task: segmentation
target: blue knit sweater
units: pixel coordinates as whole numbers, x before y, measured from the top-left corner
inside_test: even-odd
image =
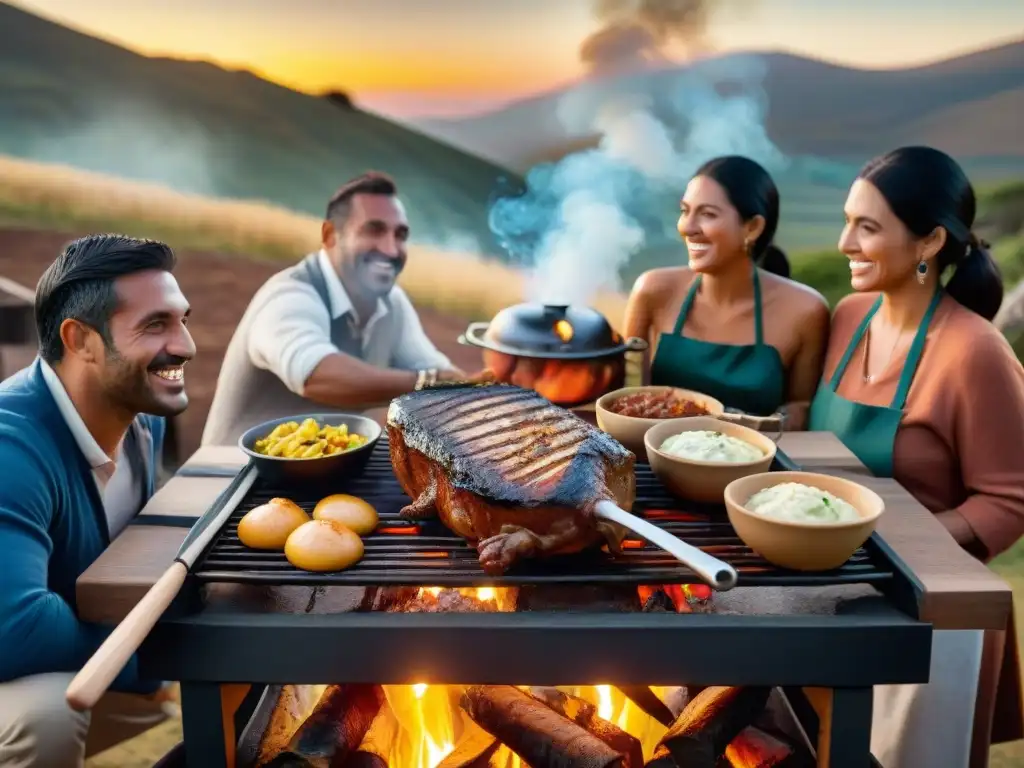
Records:
[[[76,580],[110,544],[105,513],[92,471],[50,393],[37,360],[31,366],[0,383],[0,682],[38,673],[79,670],[111,630],[81,621],[76,616]],[[141,414],[137,425],[150,433],[152,450],[142,459],[146,469],[145,501],[153,494],[165,428],[164,419]],[[116,690],[142,692],[155,690],[159,683],[138,680],[137,661],[134,656],[112,686]]]

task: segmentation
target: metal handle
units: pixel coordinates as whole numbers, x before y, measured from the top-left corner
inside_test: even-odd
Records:
[[[648,356],[650,345],[647,340],[639,337],[628,337],[625,342],[624,360],[625,364],[625,386],[644,386],[647,382],[649,368],[648,361]]]
[[[477,346],[483,346],[476,337],[476,333],[482,330],[485,331],[490,324],[486,322],[474,322],[469,324],[466,331],[458,336],[458,343],[462,345]]]
[[[595,507],[595,513],[597,517],[616,523],[632,531],[672,555],[696,573],[713,588],[719,591],[727,591],[736,585],[738,576],[736,570],[729,564],[685,542],[664,530],[622,509],[609,500],[600,500]]]
[[[647,340],[639,337],[628,337],[625,342],[628,352],[645,352],[649,350],[650,345]]]
[[[718,418],[750,428],[763,433],[776,444],[784,434],[785,418],[784,413],[779,412],[766,417],[755,416],[739,411],[734,410],[723,412]],[[772,433],[767,432],[768,425],[775,425],[776,429]]]

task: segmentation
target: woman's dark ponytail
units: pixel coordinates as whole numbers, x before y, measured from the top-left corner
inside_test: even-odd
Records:
[[[769,244],[755,261],[763,269],[773,274],[786,278],[790,278],[790,266],[787,258],[783,250],[773,244]]]
[[[963,258],[953,264],[954,271],[945,286],[946,292],[960,304],[990,321],[994,319],[1002,304],[1004,289],[1001,273],[997,263],[991,255],[989,243],[979,239],[972,233],[969,247]]]

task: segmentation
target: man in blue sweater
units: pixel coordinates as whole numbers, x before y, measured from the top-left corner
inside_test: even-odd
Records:
[[[181,413],[187,406],[182,370],[196,350],[186,325],[190,308],[172,273],[176,257],[164,243],[100,234],[71,242],[42,276],[36,289],[35,310],[40,349],[34,364],[0,384],[0,768],[36,766],[79,768],[85,757],[164,720],[161,683],[141,681],[133,658],[102,703],[90,714],[74,713],[64,701],[66,685],[108,634],[108,629],[80,621],[76,614],[75,581],[143,507],[155,490],[166,417]]]

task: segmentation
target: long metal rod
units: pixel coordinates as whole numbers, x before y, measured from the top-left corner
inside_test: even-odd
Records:
[[[205,514],[199,519],[186,536],[181,545],[175,559],[185,565],[187,569],[191,569],[198,557],[209,544],[238,507],[255,482],[258,475],[255,466],[251,463],[242,468],[232,483]]]
[[[713,556],[658,527],[620,508],[610,501],[602,500],[597,503],[594,514],[598,517],[613,522],[641,536],[650,542],[666,551],[697,574],[708,584],[718,591],[731,590],[737,584],[737,572],[733,566]]]

